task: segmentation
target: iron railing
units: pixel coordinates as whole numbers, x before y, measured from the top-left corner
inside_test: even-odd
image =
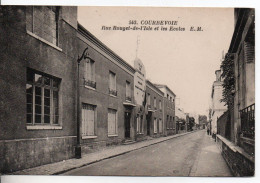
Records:
[[[109,94],[116,96],[117,96],[117,91],[109,88]]]
[[[241,110],[240,109],[241,125],[241,132],[243,136],[249,138],[254,139],[255,135],[255,104],[253,104],[249,106]]]
[[[95,81],[87,80],[85,78],[84,83],[84,85],[87,86],[91,87],[96,89],[96,82]]]
[[[131,96],[126,96],[126,100],[128,101],[132,101],[132,100]]]

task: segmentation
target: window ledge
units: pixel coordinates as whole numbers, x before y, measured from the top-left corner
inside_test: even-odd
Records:
[[[97,136],[82,136],[82,139],[90,139],[97,138]]]
[[[84,85],[85,88],[96,91],[96,89],[86,85]]]
[[[108,94],[112,97],[117,98],[117,96],[110,94]]]
[[[117,134],[110,134],[112,135],[108,135],[108,137],[117,137],[119,135]]]
[[[62,126],[58,126],[46,125],[33,125],[29,126],[26,126],[26,129],[29,130],[62,130]]]
[[[62,52],[62,49],[58,47],[54,44],[48,41],[47,41],[44,39],[31,32],[27,30],[27,34],[28,34],[33,37],[43,42],[56,49],[57,49],[57,50]]]

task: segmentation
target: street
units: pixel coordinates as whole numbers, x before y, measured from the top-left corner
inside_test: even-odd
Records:
[[[210,148],[213,142],[210,137],[206,135],[206,131],[202,130],[166,141],[122,155],[102,161],[67,172],[63,175],[102,175],[143,176],[203,176],[203,173],[196,174],[196,167],[202,163],[202,167],[209,168],[205,163],[209,161],[204,161],[196,162],[196,160],[201,159],[200,156],[202,148]],[[214,163],[219,166],[217,176],[231,176],[231,175],[223,159],[221,159]],[[216,153],[212,154],[215,158]],[[213,144],[214,148],[217,145]],[[220,166],[218,162],[222,163]],[[206,155],[208,154],[206,151]]]

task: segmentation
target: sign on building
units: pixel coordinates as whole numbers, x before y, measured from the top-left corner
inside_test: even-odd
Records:
[[[134,95],[136,103],[136,104],[141,105],[143,105],[144,97],[145,97],[146,81],[145,83],[146,74],[144,66],[141,60],[137,58],[136,58],[134,62],[134,67],[136,70],[134,77]]]

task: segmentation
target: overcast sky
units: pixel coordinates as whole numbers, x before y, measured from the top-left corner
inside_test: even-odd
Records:
[[[168,85],[180,100],[177,101],[186,113],[208,114],[209,102],[212,84],[215,79],[215,70],[219,69],[223,50],[227,51],[232,37],[234,26],[234,12],[233,8],[167,8],[105,7],[78,7],[78,19],[81,24],[106,45],[126,61],[133,66],[133,61],[136,57],[137,37],[139,36],[138,58],[140,58],[145,66],[147,78],[154,83],[160,83]],[[136,31],[132,30],[128,31],[108,31],[102,30],[102,26],[128,26],[129,20],[137,20],[139,26],[142,20],[156,20],[179,21],[175,27],[185,27],[186,31]],[[189,31],[191,26],[199,26],[204,30],[200,32],[193,32]]]

